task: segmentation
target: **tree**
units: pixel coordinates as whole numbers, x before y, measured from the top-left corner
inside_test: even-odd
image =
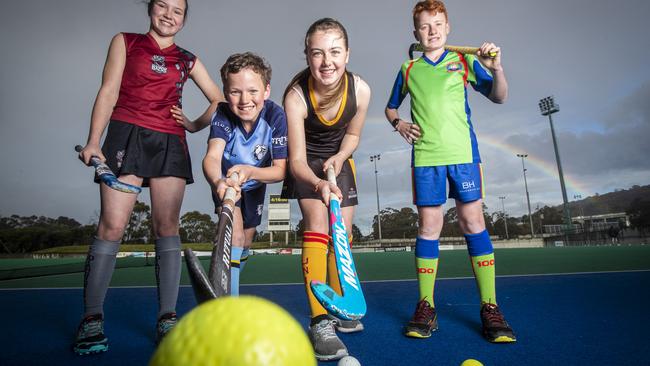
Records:
[[[414,238],[417,236],[418,218],[417,212],[415,212],[411,207],[405,207],[399,210],[390,207],[381,210],[381,218],[382,238]],[[375,215],[373,219],[372,230],[372,236],[377,239],[379,239],[377,215]]]
[[[463,235],[458,224],[458,216],[456,207],[451,207],[445,214],[443,217],[443,226],[441,232],[441,236],[446,237],[455,237]]]
[[[363,237],[363,235],[361,231],[357,225],[353,223],[351,233],[352,233],[353,241],[360,242]]]
[[[630,225],[644,234],[646,230],[650,229],[650,200],[643,200],[639,198],[633,201],[626,213],[630,216]]]
[[[210,215],[201,213],[197,211],[190,211],[183,215],[180,220],[180,234],[182,242],[201,243],[211,242],[214,240],[216,233],[216,223],[212,221]]]
[[[534,222],[540,222],[544,225],[560,225],[564,223],[563,215],[559,207],[553,207],[545,206],[538,210],[533,214]]]
[[[138,201],[136,201],[123,237],[123,243],[144,243],[153,239],[152,230],[150,207],[145,203]]]

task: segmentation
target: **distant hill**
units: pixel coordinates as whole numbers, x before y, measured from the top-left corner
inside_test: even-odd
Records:
[[[571,211],[572,216],[587,215],[595,215],[609,213],[626,212],[635,199],[650,200],[650,185],[640,186],[635,186],[628,189],[622,189],[603,194],[598,194],[576,201],[569,202],[569,206]],[[555,207],[560,211],[563,207],[559,205]]]

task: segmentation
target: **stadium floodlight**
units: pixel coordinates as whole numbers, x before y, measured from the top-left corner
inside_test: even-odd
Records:
[[[377,215],[378,225],[378,236],[380,244],[381,246],[382,239],[381,220],[381,216],[379,198],[378,180],[377,175],[378,171],[377,170],[377,161],[380,160],[380,154],[375,154],[377,155],[371,155],[370,157],[370,161],[375,163],[374,164],[374,168],[376,188]]]
[[[522,162],[522,167],[525,186],[525,190],[526,194],[528,211],[529,217],[529,222],[531,234],[531,238],[535,238],[534,231],[533,222],[532,218],[530,201],[529,194],[529,190],[528,190],[526,173],[527,169],[525,167],[524,159],[528,157],[528,154],[517,154],[517,157],[520,157]]]
[[[540,111],[543,116],[548,116],[550,125],[556,160],[560,181],[563,200],[563,209],[565,225],[567,230],[571,227],[571,219],[565,185],[563,173],[558,146],[553,124],[552,115],[560,110],[559,105],[555,103],[553,95],[540,100],[539,105]]]
[[[507,241],[509,239],[507,221],[507,215],[505,210],[504,201],[506,198],[506,196],[500,196],[498,197],[501,201],[502,207],[502,212],[504,221],[505,233]]]

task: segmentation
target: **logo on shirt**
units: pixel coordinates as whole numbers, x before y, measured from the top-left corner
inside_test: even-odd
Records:
[[[276,146],[286,146],[287,142],[287,136],[281,136],[283,137],[272,138],[272,144]]]
[[[449,62],[446,67],[448,72],[455,72],[462,71],[463,69],[463,64],[460,62]]]
[[[167,68],[165,64],[165,58],[162,56],[158,55],[154,55],[152,56],[152,60],[151,69],[155,72],[161,74],[166,74],[167,72]]]
[[[268,147],[265,145],[258,145],[260,144],[256,145],[253,152],[255,157],[258,161],[262,160],[266,154],[268,150]]]

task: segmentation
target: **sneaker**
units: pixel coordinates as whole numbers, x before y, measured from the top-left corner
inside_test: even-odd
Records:
[[[436,310],[424,299],[418,302],[413,317],[405,327],[404,334],[409,337],[418,338],[426,338],[430,337],[432,332],[438,329]]]
[[[177,323],[177,318],[176,313],[167,313],[162,315],[158,320],[156,330],[156,344],[160,343],[166,334],[168,334]]]
[[[334,321],[336,331],[343,333],[353,333],[363,331],[364,327],[360,320],[347,320],[339,319],[333,316],[330,316],[330,319]]]
[[[341,340],[336,335],[335,330],[334,321],[330,319],[324,319],[319,322],[311,326],[309,330],[309,337],[314,349],[316,358],[320,361],[336,360],[348,355],[347,349]]]
[[[489,342],[496,343],[507,343],[516,342],[516,338],[513,331],[505,320],[497,305],[495,304],[486,303],[482,305],[480,314],[482,323],[482,331],[483,335]]]
[[[104,334],[104,322],[102,314],[95,314],[87,317],[82,320],[78,328],[76,340],[73,346],[73,351],[79,355],[84,355],[104,352],[108,350],[108,343],[107,338]]]

